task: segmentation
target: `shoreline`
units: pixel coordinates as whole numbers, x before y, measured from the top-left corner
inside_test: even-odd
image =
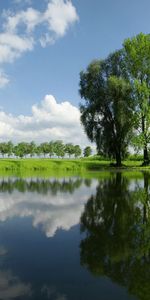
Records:
[[[110,172],[123,171],[150,171],[150,166],[141,166],[143,161],[128,161],[130,160],[123,161],[123,166],[119,167],[111,166],[112,161],[88,159],[81,158],[81,159],[61,159],[39,158],[26,158],[20,159],[4,158],[0,158],[0,174],[7,172],[13,172],[11,173],[20,172],[29,172],[33,173],[40,172],[46,172],[50,173],[55,172],[55,173],[60,172],[97,172],[106,171]]]

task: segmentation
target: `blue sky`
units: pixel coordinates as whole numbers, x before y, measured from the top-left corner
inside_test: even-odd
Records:
[[[116,0],[74,0],[70,1],[60,0],[0,0],[0,18],[1,22],[0,37],[0,101],[1,113],[6,114],[0,120],[1,122],[5,123],[9,113],[13,115],[13,120],[6,121],[11,123],[11,127],[7,131],[12,129],[12,124],[20,114],[26,118],[33,115],[32,108],[35,104],[43,110],[42,100],[47,95],[52,95],[55,99],[57,104],[61,105],[64,101],[68,101],[74,108],[79,106],[80,98],[78,91],[79,87],[79,72],[83,69],[94,59],[106,57],[109,53],[121,47],[122,43],[125,38],[134,36],[140,32],[148,33],[150,25],[150,2],[147,0],[140,1],[134,0],[130,1]],[[15,49],[16,53],[4,53],[6,49],[4,48],[5,40],[9,41],[7,45],[10,47],[10,36],[11,34],[11,45],[13,39],[17,37],[26,38],[25,49]],[[26,29],[29,24],[29,10],[35,16],[34,23],[30,24],[33,27]],[[4,139],[6,135],[0,133],[0,138]],[[62,9],[58,10],[61,4]],[[8,134],[5,139],[9,139]],[[51,21],[53,17],[53,25]],[[12,23],[14,27],[12,31]],[[43,38],[43,45],[41,41]]]

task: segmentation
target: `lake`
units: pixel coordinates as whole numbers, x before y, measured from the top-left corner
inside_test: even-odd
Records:
[[[0,300],[22,299],[77,300],[149,300],[150,296],[150,179],[150,173],[110,172],[86,178],[75,176],[58,178],[54,176],[49,178],[36,177],[30,178],[6,177],[0,178]]]

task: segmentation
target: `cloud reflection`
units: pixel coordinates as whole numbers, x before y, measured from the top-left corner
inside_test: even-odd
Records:
[[[52,237],[56,232],[58,228],[69,230],[73,226],[79,223],[79,220],[85,204],[89,196],[94,193],[97,185],[97,181],[88,182],[88,185],[83,179],[75,178],[70,179],[65,179],[65,185],[63,180],[58,180],[54,179],[42,181],[36,179],[32,179],[32,186],[31,183],[31,179],[24,182],[21,181],[21,185],[19,186],[19,182],[16,183],[16,180],[12,179],[12,181],[5,179],[2,181],[0,181],[0,221],[4,222],[14,217],[31,217],[33,225],[36,228],[40,226],[45,233],[47,237]],[[25,182],[27,183],[25,188],[21,191],[20,186],[25,186]],[[8,185],[7,187],[6,182]]]
[[[19,278],[13,275],[11,271],[0,271],[0,299],[7,300],[11,299],[15,299],[22,296],[30,296],[31,294],[31,288],[29,284],[25,284],[21,282]]]

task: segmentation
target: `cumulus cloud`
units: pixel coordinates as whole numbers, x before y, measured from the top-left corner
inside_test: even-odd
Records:
[[[32,219],[33,225],[35,228],[40,227],[46,235],[48,237],[52,237],[56,232],[58,228],[69,230],[73,226],[79,224],[81,214],[84,209],[85,204],[91,195],[91,194],[95,193],[96,187],[98,183],[96,179],[91,183],[90,187],[86,186],[84,182],[79,187],[74,190],[73,194],[68,193],[64,193],[59,190],[55,195],[49,190],[46,194],[42,194],[42,195],[38,192],[29,192],[21,193],[14,190],[12,194],[5,192],[5,196],[3,193],[0,193],[0,221],[3,222],[10,218],[17,217],[26,217],[30,216]],[[51,185],[53,186],[53,180],[51,178]],[[76,179],[72,179],[72,185]],[[69,181],[71,179],[65,179],[65,182]],[[56,186],[56,181],[55,179],[54,184]],[[2,181],[4,185],[4,183],[5,179]],[[61,186],[61,181],[59,181],[59,182]],[[33,178],[32,183],[33,185]],[[37,182],[40,183],[40,181]]]
[[[63,37],[66,33],[71,25],[75,23],[79,19],[75,8],[70,0],[49,0],[46,9],[42,11],[35,9],[31,6],[25,9],[14,11],[9,10],[5,10],[2,15],[2,24],[0,32],[0,65],[7,63],[11,63],[18,58],[24,54],[25,52],[32,51],[38,43],[43,47],[46,47],[47,45],[54,44],[57,39]],[[0,74],[0,88],[5,86],[9,81],[6,76],[2,78]],[[26,1],[26,4],[31,5],[31,1]],[[18,3],[20,3],[20,0],[14,0]]]
[[[15,33],[19,33],[20,26],[23,24],[24,26],[24,33],[28,34],[35,30],[37,26],[42,25],[46,26],[45,27],[45,31],[51,35],[55,35],[55,38],[64,36],[68,29],[70,25],[77,21],[78,20],[78,16],[76,10],[71,1],[57,0],[53,0],[49,1],[48,5],[45,11],[43,12],[40,11],[31,7],[30,7],[26,10],[24,10],[20,11],[15,14],[9,11],[6,13],[5,11],[5,15],[6,21],[3,25],[4,29],[6,32]]]
[[[80,113],[79,109],[71,104],[70,102],[66,101],[59,103],[56,100],[52,95],[46,95],[44,99],[40,104],[36,104],[32,106],[32,112],[30,116],[23,115],[15,116],[11,114],[7,114],[3,111],[0,111],[0,141],[12,140],[14,142],[25,141],[29,141],[33,140],[37,142],[47,141],[54,140],[63,140],[65,143],[70,142],[81,145],[83,147],[90,144],[84,132],[80,122]]]
[[[59,0],[50,0],[45,11],[42,11],[29,7],[26,9],[15,12],[9,10],[4,12],[3,13],[3,20],[2,29],[0,32],[0,63],[7,63],[13,61],[24,53],[24,52],[33,50],[35,45],[39,42],[44,47],[48,44],[54,43],[57,39],[64,36],[71,25],[75,23],[78,19],[78,16],[76,10],[71,1]],[[36,30],[40,25],[40,35],[36,34]]]
[[[3,63],[13,62],[14,60],[15,59],[22,55],[23,52],[29,51],[33,50],[34,41],[32,37],[21,37],[16,34],[12,33],[1,33],[0,36],[0,61],[1,65]]]

